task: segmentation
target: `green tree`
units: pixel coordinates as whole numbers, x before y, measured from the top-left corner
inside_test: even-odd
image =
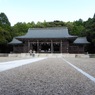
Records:
[[[15,36],[19,36],[23,35],[27,32],[29,24],[28,25],[25,23],[19,22],[12,27],[13,35]]]
[[[73,26],[72,29],[71,34],[79,36],[85,36],[85,32],[84,29],[85,31],[84,23],[82,19],[80,19],[78,20],[73,22]]]
[[[74,25],[73,22],[69,22],[71,21],[64,23],[66,24],[66,28],[67,26],[69,31],[71,35],[73,30]]]
[[[10,23],[7,17],[4,13],[0,13],[0,26],[5,26],[6,25],[10,26]]]
[[[36,25],[36,28],[44,28],[44,27],[43,23],[38,21]]]
[[[86,30],[85,28],[86,34],[87,36],[90,41],[94,44],[95,44],[95,13],[93,17],[94,18],[89,18],[85,23],[85,24]]]
[[[35,28],[36,26],[34,22],[33,21],[29,23],[27,23],[27,27],[30,28]]]
[[[8,43],[11,39],[11,28],[10,23],[7,17],[4,13],[0,13],[0,44],[3,44]]]

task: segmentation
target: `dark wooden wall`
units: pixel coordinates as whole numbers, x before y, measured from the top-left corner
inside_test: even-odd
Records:
[[[34,42],[36,45],[36,51],[37,53],[41,53],[40,50],[41,44],[44,43],[44,44],[48,43],[52,46],[50,46],[51,51],[48,53],[56,53],[54,50],[55,46],[56,48],[56,43],[60,45],[58,45],[59,47],[59,51],[56,52],[61,53],[84,53],[84,45],[76,45],[72,43],[68,42],[70,41],[66,39],[47,39],[43,40],[45,39],[39,39],[41,40],[37,39],[33,40],[29,39],[31,40],[27,40],[22,44],[24,45],[14,45],[13,52],[18,53],[28,53],[30,49],[34,48],[33,47]]]

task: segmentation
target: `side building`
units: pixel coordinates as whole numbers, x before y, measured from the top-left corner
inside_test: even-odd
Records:
[[[89,43],[86,38],[87,37],[83,37],[73,36],[68,33],[68,31],[67,27],[56,27],[54,28],[29,28],[27,33],[26,34],[26,35],[13,38],[13,39],[9,44],[13,45],[13,52],[16,53],[28,53],[29,51],[30,50],[35,51],[37,53],[84,53],[85,51],[85,47],[88,43],[89,45]]]

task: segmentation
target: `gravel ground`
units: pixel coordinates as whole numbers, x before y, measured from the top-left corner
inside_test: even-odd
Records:
[[[95,95],[95,83],[90,80],[86,77],[77,71],[65,62],[61,59],[63,58],[50,58],[30,64],[6,71],[0,73],[0,95]]]
[[[66,58],[67,60],[79,68],[86,72],[94,77],[95,77],[95,58]]]

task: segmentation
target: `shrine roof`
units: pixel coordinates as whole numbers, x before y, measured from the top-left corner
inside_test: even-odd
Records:
[[[13,40],[7,44],[22,44],[22,41],[20,41],[15,38],[13,38]]]
[[[73,38],[78,36],[73,36],[68,33],[68,31],[67,27],[57,27],[53,28],[29,28],[27,33],[23,36],[16,37],[19,38],[24,38],[22,39],[27,38],[25,39],[30,38],[70,38],[74,37]]]
[[[74,42],[74,44],[89,44],[91,42],[88,42],[86,37],[78,37]]]

